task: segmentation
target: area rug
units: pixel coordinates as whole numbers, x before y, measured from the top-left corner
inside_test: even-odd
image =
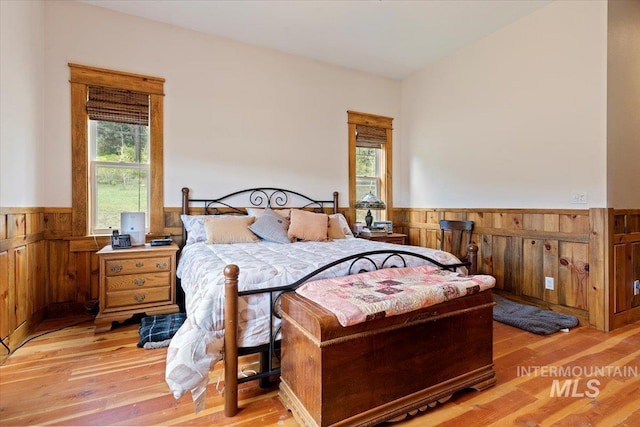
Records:
[[[496,304],[493,308],[493,320],[540,335],[549,335],[562,330],[566,330],[578,326],[579,322],[577,318],[573,316],[541,309],[537,307],[517,303],[495,294],[494,293],[493,297]]]

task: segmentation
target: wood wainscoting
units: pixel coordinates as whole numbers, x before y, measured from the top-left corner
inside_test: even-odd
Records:
[[[612,229],[607,246],[611,248],[609,256],[609,272],[608,281],[613,284],[610,294],[608,311],[610,315],[610,330],[640,319],[640,210],[635,210],[615,210],[609,213],[610,217],[608,221]]]
[[[439,219],[474,221],[473,239],[479,247],[479,273],[496,276],[496,289],[513,297],[542,307],[577,316],[583,324],[607,331],[640,319],[640,296],[634,295],[633,282],[640,279],[640,209],[624,210],[597,208],[582,210],[500,209],[435,209],[393,208],[394,231],[409,235],[409,244],[434,248],[440,248]],[[546,289],[547,278],[553,279],[553,289]]]
[[[473,239],[479,246],[479,272],[496,276],[498,291],[534,304],[575,315],[585,324],[607,331],[640,319],[640,295],[634,295],[634,280],[640,280],[640,209],[622,210],[595,208],[586,210],[462,209],[393,208],[394,231],[408,234],[408,244],[439,248],[439,219],[464,219],[474,221]],[[80,312],[86,313],[98,300],[98,260],[96,252],[109,243],[109,236],[72,236],[72,208],[30,208],[0,208],[0,339],[10,348],[18,346],[42,319]],[[180,208],[171,207],[164,210],[164,235],[170,235],[178,245],[181,240]],[[545,277],[553,278],[554,290],[545,289]],[[349,209],[340,209],[349,220]],[[6,351],[0,351],[0,361],[6,356]]]
[[[5,346],[12,349],[23,342],[31,332],[44,318],[44,311],[50,300],[46,284],[46,243],[44,239],[44,208],[0,208],[0,338]],[[5,347],[0,350],[0,361],[4,360],[8,355]]]
[[[87,314],[98,300],[98,259],[95,253],[109,242],[108,236],[71,237],[71,208],[0,208],[0,339],[10,349],[17,348],[43,319],[74,314]],[[4,347],[0,352],[0,362],[8,356]]]
[[[19,346],[43,319],[90,312],[97,304],[99,296],[99,261],[96,252],[110,243],[109,236],[73,236],[72,208],[46,208],[38,207],[4,208],[0,209],[0,340],[11,349]],[[165,214],[165,235],[175,235],[176,242],[180,241],[181,227],[178,208],[169,208]],[[0,362],[7,357],[7,350],[3,347],[0,351]],[[149,238],[160,237],[149,235]]]

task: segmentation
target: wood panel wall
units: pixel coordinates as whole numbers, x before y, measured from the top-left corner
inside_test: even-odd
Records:
[[[479,272],[497,277],[497,291],[537,305],[578,316],[582,322],[602,330],[609,330],[640,319],[640,294],[634,294],[634,281],[640,280],[640,209],[630,210],[596,209],[585,210],[459,209],[438,209],[394,208],[392,215],[395,231],[408,234],[411,245],[439,248],[439,219],[464,219],[474,221],[473,240],[479,245]],[[97,302],[99,269],[96,251],[109,243],[108,236],[90,237],[72,237],[72,208],[1,208],[0,213],[0,339],[11,348],[19,344],[42,319],[77,311],[87,312]],[[181,238],[180,208],[164,208],[164,235],[171,235],[179,245]],[[547,290],[544,285],[546,276],[554,279],[554,290]],[[6,349],[0,349],[0,359],[6,356]]]
[[[536,210],[514,209],[504,210],[395,208],[393,212],[394,230],[409,235],[409,244],[434,248],[440,248],[439,219],[474,220],[473,239],[479,247],[479,273],[493,275],[496,279],[496,288],[498,292],[542,307],[577,316],[581,322],[602,330],[609,330],[640,319],[640,295],[633,295],[633,280],[640,280],[640,210],[591,209],[587,210]],[[545,278],[553,278],[554,290],[545,287]]]
[[[610,261],[611,271],[610,281],[613,285],[611,290],[608,310],[610,314],[610,329],[614,329],[628,323],[640,319],[640,210],[616,210],[611,213],[612,221],[612,237],[609,245],[612,249]]]

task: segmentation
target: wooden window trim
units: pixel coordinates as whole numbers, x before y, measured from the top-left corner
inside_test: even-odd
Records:
[[[392,144],[393,118],[354,111],[347,111],[348,115],[348,121],[349,165],[349,208],[351,217],[355,219],[356,187],[356,129],[357,125],[367,125],[386,129],[386,140],[382,154],[381,159],[383,170],[381,181],[381,196],[386,205],[385,216],[388,220],[392,220],[391,215],[393,208],[392,177]]]
[[[150,171],[151,175],[150,192],[149,233],[155,235],[162,235],[164,230],[164,213],[163,136],[163,107],[165,79],[161,78],[91,67],[69,63],[70,71],[71,101],[72,173],[72,236],[86,236],[90,232],[88,219],[89,187],[88,136],[87,127],[88,117],[86,109],[88,86],[109,87],[147,93],[150,95],[150,121],[149,126],[150,144]]]

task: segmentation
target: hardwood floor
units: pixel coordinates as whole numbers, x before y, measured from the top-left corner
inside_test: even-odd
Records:
[[[91,317],[45,320],[38,333],[76,323],[82,323],[35,338],[11,355],[0,368],[0,425],[173,425],[294,426],[298,425],[278,399],[277,386],[263,391],[250,382],[239,391],[241,411],[235,418],[225,418],[223,414],[223,398],[215,387],[222,373],[219,367],[211,373],[206,408],[196,415],[188,395],[175,401],[164,381],[165,349],[148,350],[137,348],[138,324],[125,325],[105,334],[95,335]],[[464,391],[456,394],[447,402],[394,424],[398,427],[449,426],[640,426],[640,322],[606,333],[583,327],[550,336],[539,336],[494,322],[494,359],[498,385],[482,392]],[[252,369],[253,359],[247,358],[240,365],[245,369]]]

